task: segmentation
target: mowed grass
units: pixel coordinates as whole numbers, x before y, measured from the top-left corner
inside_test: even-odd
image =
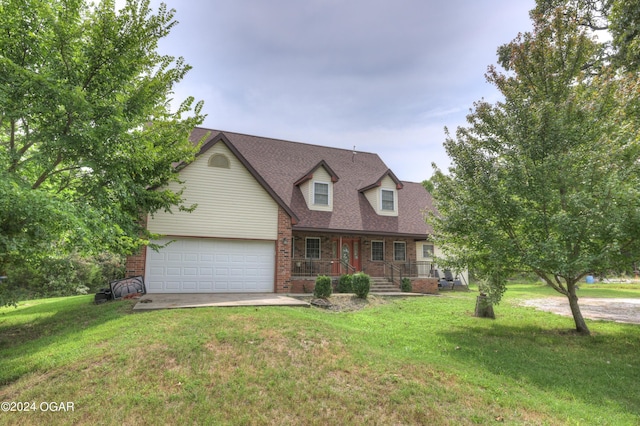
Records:
[[[417,424],[440,425],[492,424],[569,425],[640,425],[640,326],[589,320],[592,337],[574,336],[572,319],[519,306],[519,299],[556,295],[539,284],[512,286],[496,309],[497,320],[473,318],[476,292],[454,292],[432,297],[396,299],[355,312],[338,313],[312,308],[210,308],[132,312],[133,302],[124,301],[95,306],[89,296],[39,300],[0,310],[0,401],[73,403],[73,411],[0,412],[0,424],[115,424],[119,425],[162,424]],[[640,286],[613,287],[581,289],[582,296],[640,297]]]

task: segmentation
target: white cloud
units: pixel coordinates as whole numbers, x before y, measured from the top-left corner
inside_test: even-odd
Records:
[[[430,163],[434,161],[444,169],[449,165],[443,146],[445,125],[453,132],[457,126],[465,124],[465,116],[474,101],[484,98],[492,102],[499,99],[498,92],[483,79],[487,66],[495,62],[497,47],[530,28],[528,13],[536,1],[486,0],[481,2],[421,0],[304,0],[213,0],[167,0],[168,6],[177,9],[176,18],[181,22],[161,44],[161,52],[184,57],[194,68],[176,90],[176,98],[180,100],[189,95],[205,100],[206,126],[219,129],[306,142],[377,152],[401,179],[421,181],[432,174]]]

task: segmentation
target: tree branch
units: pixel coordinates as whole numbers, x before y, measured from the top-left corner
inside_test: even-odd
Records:
[[[551,287],[558,292],[564,295],[568,295],[568,291],[562,285],[557,276],[554,276],[556,282],[553,282],[547,275],[547,274],[542,271],[538,269],[534,269],[534,272],[542,279]]]
[[[44,171],[32,186],[32,189],[36,189],[50,177],[53,173],[53,169],[55,169],[62,161],[62,155],[58,153],[58,156],[56,160],[53,164],[49,169]]]

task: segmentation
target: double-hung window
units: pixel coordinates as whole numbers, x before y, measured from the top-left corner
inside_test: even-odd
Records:
[[[404,242],[394,242],[394,261],[406,261],[406,243]]]
[[[314,182],[314,192],[313,203],[316,205],[320,205],[329,206],[329,183]]]
[[[395,209],[395,202],[394,191],[392,190],[388,190],[382,189],[381,192],[381,209],[385,211],[394,211]]]
[[[320,259],[320,238],[314,238],[310,237],[306,238],[305,257],[311,259]]]
[[[374,261],[384,261],[384,242],[382,241],[372,241],[371,244],[371,260]]]
[[[434,245],[430,244],[424,244],[422,247],[422,252],[423,250],[422,257],[425,258],[432,258],[434,254]]]

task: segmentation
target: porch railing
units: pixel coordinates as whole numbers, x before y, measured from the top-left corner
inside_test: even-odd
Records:
[[[355,268],[347,262],[345,262],[340,259],[322,260],[324,259],[311,259],[300,258],[292,260],[292,276],[313,277],[320,275],[335,276],[339,276],[345,274],[352,274],[356,272]]]
[[[382,262],[368,265],[363,268],[363,272],[367,273],[372,276],[384,276],[390,281],[399,285],[403,277],[407,277],[414,278],[419,277],[423,278],[435,276],[435,270],[432,262],[424,261],[416,261],[414,262]],[[320,275],[337,276],[344,274],[352,274],[357,272],[355,267],[340,259],[314,259],[298,258],[292,260],[292,276],[313,277]]]
[[[402,282],[403,274],[403,269],[401,264],[396,264],[389,262],[385,262],[385,278],[391,283],[400,287]]]
[[[384,270],[385,277],[392,283],[399,285],[404,277],[413,278],[430,278],[435,277],[435,272],[434,263],[427,261],[416,261],[414,262],[406,262],[402,263],[396,262],[384,262],[385,267]]]
[[[435,266],[432,262],[428,261],[416,261],[414,262],[408,262],[403,265],[403,271],[406,276],[414,278],[431,278],[435,277]]]

